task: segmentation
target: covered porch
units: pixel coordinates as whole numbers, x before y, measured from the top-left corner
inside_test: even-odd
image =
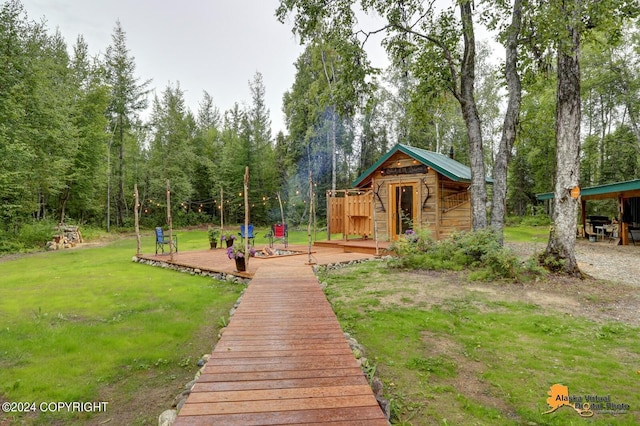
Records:
[[[597,241],[606,239],[615,243],[625,245],[640,243],[640,179],[601,185],[580,189],[579,194],[581,209],[581,223],[582,235],[587,238],[591,237]],[[614,217],[595,215],[587,215],[587,201],[612,199],[616,200],[617,212]],[[554,199],[554,193],[537,194],[537,200],[546,201]]]

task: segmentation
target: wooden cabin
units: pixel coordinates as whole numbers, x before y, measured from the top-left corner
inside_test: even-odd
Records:
[[[467,231],[472,229],[472,218],[469,188],[471,183],[471,173],[470,168],[444,155],[398,143],[354,182],[352,189],[327,193],[329,234],[342,234],[345,240],[350,238],[375,239],[382,241],[393,241],[410,229],[429,229],[433,238],[440,239],[445,238],[455,231]]]

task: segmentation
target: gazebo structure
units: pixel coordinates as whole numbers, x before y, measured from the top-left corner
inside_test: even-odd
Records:
[[[579,191],[579,195],[581,203],[581,219],[583,231],[586,237],[602,235],[613,238],[622,245],[627,245],[631,242],[640,244],[640,179],[601,185],[584,188]],[[601,200],[604,199],[617,199],[617,206],[618,216],[613,218],[598,216],[586,216],[586,202],[592,200]],[[550,193],[537,194],[536,198],[541,201],[554,199],[554,193]]]
[[[353,237],[365,239],[374,238],[376,234],[379,241],[393,241],[410,229],[418,228],[429,229],[433,237],[437,239],[445,238],[453,232],[471,230],[472,226],[471,206],[469,188],[471,184],[471,171],[468,167],[445,155],[402,144],[397,144],[373,165],[354,181],[352,189],[327,192],[329,236],[342,233],[345,240]]]

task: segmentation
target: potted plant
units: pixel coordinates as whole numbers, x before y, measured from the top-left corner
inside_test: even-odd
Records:
[[[227,254],[230,260],[235,260],[236,266],[237,271],[246,271],[246,263],[245,261],[247,256],[254,257],[256,252],[254,248],[249,248],[248,253],[245,252],[244,246],[239,246],[229,246],[227,249]]]
[[[207,230],[208,235],[208,239],[210,244],[210,249],[215,249],[217,246],[218,239],[220,238],[220,230],[217,228],[212,227],[208,227],[208,232]]]
[[[221,241],[225,242],[225,243],[227,247],[231,247],[232,246],[235,239],[237,238],[235,234],[231,233],[223,233],[221,237]]]

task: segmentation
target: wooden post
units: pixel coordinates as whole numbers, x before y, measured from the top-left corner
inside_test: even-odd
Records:
[[[621,239],[621,245],[629,245],[629,223],[624,222],[625,212],[625,200],[622,195],[618,198],[619,208],[619,221],[618,219],[619,236]]]
[[[166,185],[167,208],[167,221],[169,233],[169,240],[170,260],[172,261],[174,260],[173,255],[173,243],[172,226],[172,222],[170,202],[170,182],[167,178]]]
[[[136,254],[138,257],[141,253],[141,239],[139,225],[139,206],[140,208],[139,199],[139,194],[137,184],[134,184],[134,195],[135,199],[134,214],[134,220],[135,228],[137,243],[137,250]]]
[[[245,169],[244,182],[244,193],[245,215],[245,228],[244,226],[245,233],[244,246],[245,260],[245,264],[248,272],[249,262],[249,240],[248,236],[249,216],[249,201],[248,196],[249,174],[249,168],[247,165]]]
[[[280,194],[280,192],[278,192],[277,195],[277,197],[279,204],[281,216],[281,224],[283,225],[285,224],[285,220],[284,215],[283,206]]]
[[[312,265],[316,263],[312,260],[311,249],[312,241],[311,232],[312,220],[313,220],[312,216],[314,207],[313,198],[314,198],[313,183],[311,169],[309,169],[309,211],[308,234],[308,265]]]
[[[326,201],[327,223],[327,240],[330,241],[331,239],[331,216],[332,218],[331,209],[331,202],[332,196],[336,196],[333,194],[331,190],[327,190],[326,193]]]
[[[350,204],[348,191],[349,190],[345,191],[344,199],[343,214],[342,213],[343,219],[343,227],[342,225],[343,240],[347,240],[348,239],[349,217],[348,215],[349,211],[349,202]]]
[[[224,234],[224,189],[221,185],[220,191],[221,189],[220,198],[220,241],[221,247],[223,246],[222,237]]]
[[[317,217],[316,213],[317,205],[317,199],[316,201],[317,194],[315,190],[314,189],[312,193],[313,195],[313,228],[314,232],[313,237],[313,241],[317,241]],[[317,184],[313,185],[317,187]]]
[[[582,233],[581,237],[583,238],[586,237],[586,200],[580,198],[581,208],[581,215]]]
[[[375,257],[380,257],[379,251],[378,228],[376,213],[376,201],[375,197],[373,193],[373,189],[375,186],[375,178],[373,178],[371,186],[372,210],[373,225],[375,244]]]

